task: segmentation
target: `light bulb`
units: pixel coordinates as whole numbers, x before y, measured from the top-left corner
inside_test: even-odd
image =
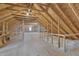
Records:
[[[32,14],[31,9],[28,9],[26,15],[29,16]]]
[[[30,31],[32,31],[32,27],[30,25],[29,30]]]

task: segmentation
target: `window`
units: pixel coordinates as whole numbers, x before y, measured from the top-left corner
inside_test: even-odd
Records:
[[[30,26],[29,29],[29,31],[32,31],[32,26]]]

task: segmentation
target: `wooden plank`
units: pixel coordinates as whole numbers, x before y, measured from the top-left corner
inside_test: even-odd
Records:
[[[58,4],[53,4],[53,5],[55,5],[56,10],[55,11],[58,10],[60,14],[61,13],[62,15],[61,16],[64,17],[62,20],[64,20],[64,22],[66,22],[67,25],[73,32],[77,33],[78,31],[75,26],[72,24],[72,21],[69,20],[69,18],[64,14],[64,12],[60,9],[60,7],[58,6]],[[52,6],[52,4],[49,5],[43,4],[42,5],[44,5],[44,6],[48,6],[49,8],[51,7],[52,8],[54,9],[54,7]],[[66,19],[67,21],[65,21]],[[41,4],[40,4],[41,5]],[[69,24],[69,25],[68,25]]]
[[[68,32],[69,33],[73,33],[73,32],[62,20],[58,15],[57,17],[57,14],[51,9],[50,8],[49,12],[56,22],[59,20],[60,20],[60,24],[64,30]],[[67,34],[66,32],[65,34]]]
[[[47,19],[51,20],[50,19],[52,20],[53,19],[49,17],[49,15],[45,13],[41,13],[46,17],[47,17]],[[57,26],[56,22],[54,22],[53,20],[53,22],[57,28]],[[41,7],[37,6],[39,7],[34,6],[39,9]],[[59,30],[64,32],[63,33],[65,32],[61,29]],[[47,15],[48,15],[48,16],[47,16]]]
[[[6,28],[5,30],[6,25],[5,27],[5,22],[3,22],[3,26],[1,27],[3,27],[2,34],[5,34]]]
[[[24,7],[24,5],[14,4],[8,4],[14,7],[8,9],[10,10],[19,11],[23,10],[27,10],[28,8],[29,7],[25,5]],[[35,8],[32,6],[32,10],[43,12],[45,12],[43,10],[39,10]]]
[[[54,23],[55,22],[56,23],[55,26],[58,22],[58,19],[56,22],[56,19],[55,21],[53,17],[52,19],[52,16],[46,11],[44,12],[47,13],[43,15],[47,15],[51,18],[51,19],[53,22]],[[63,31],[62,35],[64,33],[65,35],[65,30],[62,28],[60,28],[61,33]],[[43,9],[45,8],[40,7]],[[58,29],[58,24],[57,27]],[[46,16],[46,17],[47,17],[48,16]],[[49,20],[50,20],[50,19],[49,18]],[[61,27],[61,26],[60,25],[60,27]]]
[[[50,27],[51,24],[47,21],[47,19],[41,15],[39,15],[39,17],[40,21],[44,24],[46,29],[47,29],[47,23]],[[51,28],[56,32],[56,30],[54,26],[50,28],[49,28],[48,32],[49,30],[50,32]],[[53,31],[52,30],[52,32],[53,32]]]
[[[65,14],[57,4],[55,4],[55,5],[57,9],[62,15],[60,15],[64,18],[62,19],[73,32],[77,33],[78,31],[75,26],[74,26],[72,22]]]
[[[57,19],[61,21],[60,24],[60,25],[64,25],[62,26],[65,31],[68,31],[68,33],[73,33],[73,32],[62,20],[53,10],[54,9],[49,8],[51,9],[49,11],[51,12],[49,12],[54,19],[55,20],[57,21]],[[78,38],[76,36],[73,37]]]
[[[2,18],[2,20],[0,20],[0,23],[5,21],[8,20],[9,20],[15,16],[11,15],[10,18],[8,15],[6,18]]]
[[[6,4],[0,4],[0,11],[2,11],[12,6],[9,6],[11,5]]]
[[[79,16],[76,9],[73,5],[74,4],[68,4],[68,5],[74,14],[76,16],[73,16],[77,18],[76,21],[77,19],[76,24],[74,21],[74,24],[78,25],[79,20]],[[79,29],[79,27],[77,26],[75,27],[78,29]],[[78,30],[77,33],[78,32],[79,32]]]

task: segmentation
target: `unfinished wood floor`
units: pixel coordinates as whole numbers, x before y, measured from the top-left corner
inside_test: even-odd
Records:
[[[57,48],[55,49],[54,48],[51,48],[51,45],[43,41],[42,38],[40,37],[40,34],[37,34],[37,33],[26,33],[24,34],[24,40],[22,39],[21,40],[13,40],[13,43],[10,43],[11,44],[5,47],[0,49],[0,55],[5,55],[5,56],[63,56],[66,55],[64,52],[64,51],[61,50],[60,52]],[[79,55],[79,50],[78,49],[75,49],[73,50],[74,52],[71,53],[71,55]],[[76,51],[76,52],[75,51]],[[74,53],[75,52],[75,53]],[[76,54],[75,53],[76,53]]]

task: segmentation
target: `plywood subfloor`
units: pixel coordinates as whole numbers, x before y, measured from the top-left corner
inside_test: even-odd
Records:
[[[59,48],[51,48],[53,47],[49,44],[45,42],[44,41],[41,37],[40,34],[36,33],[25,33],[24,35],[24,39],[18,40],[19,39],[13,40],[14,41],[5,47],[0,49],[0,55],[11,56],[62,56],[66,55],[66,52],[65,54],[63,50],[60,51]],[[79,55],[79,49],[77,48],[75,49],[74,49],[70,52],[72,52],[71,55]],[[67,52],[69,56],[70,54],[69,50],[68,52]],[[74,51],[74,52],[73,53],[73,51]]]

